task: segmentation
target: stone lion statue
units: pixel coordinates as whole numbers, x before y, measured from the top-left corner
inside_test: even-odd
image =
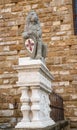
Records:
[[[30,56],[34,59],[45,59],[46,55],[47,46],[44,44],[43,45],[42,38],[42,31],[40,26],[40,22],[38,17],[35,11],[30,11],[26,19],[26,24],[23,34],[24,41],[25,40],[29,38],[33,39],[36,45],[35,52],[33,55]]]

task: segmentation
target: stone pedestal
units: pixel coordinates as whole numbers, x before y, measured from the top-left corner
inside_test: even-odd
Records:
[[[18,80],[17,85],[20,87],[21,91],[21,96],[20,100],[22,104],[21,107],[21,109],[23,116],[22,120],[16,126],[16,128],[42,128],[53,125],[55,123],[50,117],[50,106],[49,108],[50,103],[49,98],[49,94],[50,94],[52,90],[51,85],[51,81],[53,78],[51,74],[45,65],[41,60],[35,60],[28,58],[19,58],[19,65],[14,67],[18,72]]]

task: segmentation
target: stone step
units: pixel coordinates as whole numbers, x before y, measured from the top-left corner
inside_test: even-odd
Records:
[[[65,120],[62,121],[60,121],[51,126],[50,126],[43,128],[23,128],[17,129],[19,128],[6,128],[4,129],[5,128],[1,129],[0,127],[0,130],[67,130],[65,129],[70,130],[70,126],[69,121]]]
[[[71,128],[73,129],[69,129],[72,130],[77,130],[77,128]]]

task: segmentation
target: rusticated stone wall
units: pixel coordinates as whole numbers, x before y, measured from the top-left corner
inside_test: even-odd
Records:
[[[16,122],[20,120],[20,118],[22,115],[20,111],[20,105],[21,105],[19,100],[20,94],[16,85],[17,77],[17,73],[13,68],[12,66],[18,64],[18,58],[21,57],[27,56],[27,52],[26,52],[22,37],[22,33],[24,29],[25,19],[25,18],[30,10],[33,9],[36,11],[39,17],[41,22],[41,26],[43,31],[43,35],[42,35],[44,42],[48,44],[48,52],[46,60],[47,66],[53,75],[54,75],[55,79],[53,82],[53,86],[54,90],[62,96],[64,100],[65,118],[67,118],[71,120],[71,124],[72,128],[73,126],[77,127],[77,36],[74,35],[73,22],[72,1],[73,0],[19,0],[1,0],[0,3],[0,126],[14,126]]]

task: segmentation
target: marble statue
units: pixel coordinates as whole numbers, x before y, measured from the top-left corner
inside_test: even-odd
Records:
[[[40,26],[40,22],[38,17],[35,11],[31,10],[33,11],[30,11],[26,19],[26,23],[24,31],[22,35],[24,39],[26,48],[27,49],[29,53],[31,58],[36,59],[45,59],[46,55],[47,48],[46,44],[43,44],[42,37],[42,31]]]
[[[43,44],[42,37],[42,33],[38,16],[37,15],[34,11],[30,11],[28,15],[26,21],[26,25],[23,33],[24,43],[25,41],[25,46],[30,55],[29,57],[25,57],[19,58],[18,64],[19,65],[15,66],[15,71],[16,69],[18,73],[18,77],[17,86],[19,87],[19,91],[21,91],[21,95],[20,99],[21,105],[22,118],[20,122],[19,121],[15,127],[16,128],[24,128],[38,129],[44,128],[55,124],[55,123],[50,116],[50,104],[49,95],[51,94],[52,90],[52,85],[51,81],[53,80],[53,77],[48,69],[45,64],[46,51],[47,49],[46,44]]]

